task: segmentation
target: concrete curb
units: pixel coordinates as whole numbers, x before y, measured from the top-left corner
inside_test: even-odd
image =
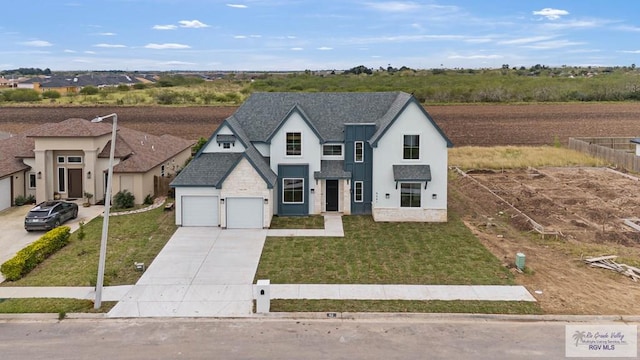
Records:
[[[432,313],[366,313],[298,312],[293,313],[278,312],[276,313],[254,314],[244,317],[153,317],[109,318],[106,313],[68,313],[63,320],[59,320],[57,313],[19,314],[0,314],[0,322],[23,321],[67,321],[71,320],[146,321],[243,321],[290,321],[299,320],[322,321],[349,321],[372,322],[507,322],[554,322],[577,323],[640,323],[640,315],[521,315],[487,314]]]

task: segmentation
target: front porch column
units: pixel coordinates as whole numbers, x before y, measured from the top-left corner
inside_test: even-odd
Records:
[[[83,182],[84,186],[83,193],[83,198],[85,192],[89,193],[93,195],[93,198],[89,201],[94,204],[97,198],[96,189],[96,185],[97,179],[102,176],[102,172],[101,172],[96,168],[97,150],[84,150],[84,166],[83,175],[84,177]]]
[[[47,165],[47,159],[48,155],[46,150],[34,150],[35,156],[35,167],[33,170],[36,175],[36,204],[53,198],[53,184],[51,171]]]

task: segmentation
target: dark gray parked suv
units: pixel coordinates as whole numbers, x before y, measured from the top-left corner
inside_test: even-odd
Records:
[[[78,206],[75,202],[57,201],[47,201],[39,204],[29,211],[25,218],[24,226],[27,231],[40,230],[50,230],[61,225],[68,220],[77,218],[78,214]]]

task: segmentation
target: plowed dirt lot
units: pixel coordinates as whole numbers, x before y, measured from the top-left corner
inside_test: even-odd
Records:
[[[513,266],[516,252],[525,253],[528,270],[524,275],[513,271],[518,282],[526,286],[537,299],[545,313],[566,314],[640,314],[640,284],[625,276],[606,270],[587,267],[580,258],[614,254],[622,257],[618,262],[637,266],[640,259],[640,233],[623,223],[624,219],[638,217],[640,213],[640,179],[606,168],[544,168],[538,169],[472,173],[452,178],[450,190],[451,208],[461,215],[468,226],[489,249],[509,267]],[[536,232],[529,219],[542,226],[547,236]]]
[[[554,314],[640,314],[640,285],[617,273],[585,266],[579,259],[583,256],[617,254],[630,265],[640,266],[640,235],[622,223],[622,219],[640,217],[640,182],[622,174],[602,169],[567,168],[545,168],[535,170],[488,173],[474,173],[467,176],[451,175],[449,210],[459,215],[484,244],[508,267],[512,267],[516,252],[525,252],[528,271],[524,274],[515,273],[517,282],[526,286],[539,301],[544,312]],[[427,110],[456,146],[548,145],[558,141],[566,144],[569,137],[606,136],[640,136],[640,103],[617,103],[607,104],[590,103],[586,104],[473,105],[426,106]],[[90,118],[117,112],[120,125],[157,135],[170,134],[190,139],[208,138],[223,120],[235,111],[236,107],[42,107],[24,108],[0,107],[0,132],[19,133],[42,123],[61,121],[71,117]],[[561,235],[542,237],[532,230],[525,217],[530,217],[550,232],[556,231]]]
[[[586,103],[582,104],[535,104],[513,105],[427,105],[426,109],[456,146],[478,145],[483,146],[508,145],[545,145],[553,144],[556,138],[566,144],[569,137],[608,136],[633,136],[640,135],[640,103]],[[171,134],[189,139],[208,138],[221,122],[235,111],[235,107],[29,107],[0,107],[0,131],[18,133],[30,127],[47,122],[58,122],[75,116],[89,120],[98,115],[118,113],[119,123],[123,126],[157,135]]]

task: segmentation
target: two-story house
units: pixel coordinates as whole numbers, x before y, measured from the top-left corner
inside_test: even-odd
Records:
[[[372,93],[255,93],[231,116],[224,121],[190,163],[172,182],[176,198],[176,224],[184,226],[220,226],[226,228],[268,228],[273,215],[303,215],[337,212],[345,214],[372,214],[376,221],[447,222],[447,149],[453,145],[413,95],[402,92],[376,92]]]

